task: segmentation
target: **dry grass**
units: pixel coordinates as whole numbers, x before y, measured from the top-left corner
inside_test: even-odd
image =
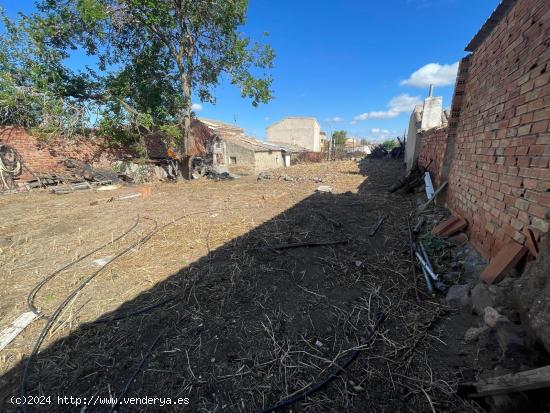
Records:
[[[49,314],[66,294],[94,269],[93,260],[112,256],[148,233],[156,223],[161,229],[148,240],[108,266],[66,307],[31,371],[30,393],[51,394],[69,388],[82,394],[190,397],[193,411],[250,411],[263,408],[297,393],[339,369],[338,364],[355,350],[362,350],[357,360],[331,386],[300,403],[299,411],[471,411],[475,408],[454,396],[459,377],[453,370],[433,371],[432,360],[444,345],[435,326],[448,310],[437,300],[424,295],[419,279],[411,280],[407,222],[413,199],[385,191],[399,171],[396,162],[368,161],[362,175],[353,161],[293,166],[270,180],[256,182],[253,177],[224,183],[205,181],[171,185],[155,185],[151,198],[89,205],[104,194],[89,192],[58,196],[41,193],[0,197],[0,228],[12,238],[1,250],[2,315],[1,328],[23,311],[25,296],[35,283],[51,271],[106,242],[107,247],[54,278],[37,296],[37,306]],[[30,345],[43,323],[37,321],[6,349],[0,361],[6,393],[17,391],[18,361],[30,351]],[[83,324],[107,314],[161,301],[173,295],[175,299],[155,312],[120,322],[83,329]],[[336,239],[349,238],[348,245],[276,252],[268,247],[278,244]],[[370,345],[363,344],[378,312],[387,316]],[[375,237],[368,238],[368,228],[384,213],[388,216]],[[151,220],[139,219],[136,229],[118,242],[108,243],[135,222],[137,215]],[[330,185],[336,194],[311,196],[318,184]],[[127,187],[114,195],[133,192]]]

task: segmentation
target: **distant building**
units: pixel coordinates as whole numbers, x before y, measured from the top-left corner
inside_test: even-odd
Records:
[[[327,137],[326,132],[321,131],[320,134],[320,150],[323,151],[327,150],[330,143],[329,139]]]
[[[316,119],[312,117],[287,117],[267,127],[267,141],[272,143],[293,145],[302,147],[308,151],[321,152],[321,133],[320,126]]]
[[[348,153],[363,152],[361,153],[370,154],[372,151],[372,145],[362,145],[360,144],[354,147],[345,147],[345,152]]]
[[[199,119],[200,123],[208,128],[211,132],[223,145],[223,162],[231,172],[241,172],[256,173],[263,170],[279,168],[289,166],[291,153],[296,152],[295,149],[267,142],[260,141],[245,135],[244,129],[215,120],[207,119]]]

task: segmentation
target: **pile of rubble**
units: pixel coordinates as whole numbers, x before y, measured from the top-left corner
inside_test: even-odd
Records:
[[[384,144],[380,144],[376,145],[371,149],[371,153],[367,156],[370,158],[380,158],[395,159],[399,159],[404,157],[405,149],[402,141],[398,137],[397,139],[400,145],[388,150],[388,149]]]
[[[414,226],[410,225],[410,253],[412,262],[411,271],[416,278],[415,261],[422,274],[425,294],[432,297],[439,293],[442,302],[453,310],[447,328],[457,329],[458,319],[464,327],[461,347],[481,354],[470,368],[475,372],[473,381],[466,381],[459,387],[459,395],[473,398],[496,411],[510,412],[528,406],[538,412],[541,394],[531,390],[547,386],[550,380],[550,323],[548,269],[550,265],[550,239],[533,241],[533,246],[507,250],[502,256],[493,258],[489,264],[469,245],[466,231],[468,224],[464,219],[452,215],[443,207],[428,208],[436,199],[438,193],[445,188],[445,181],[436,192],[431,187],[431,178],[425,168],[417,167],[402,180],[390,188],[391,193],[403,188],[408,192],[423,193],[418,199],[417,220]]]

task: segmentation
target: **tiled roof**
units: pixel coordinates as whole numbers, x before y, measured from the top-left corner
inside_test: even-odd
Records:
[[[223,140],[256,152],[276,151],[285,150],[280,145],[261,141],[245,135],[244,129],[237,126],[228,124],[220,121],[202,118],[198,120],[215,133]]]
[[[303,152],[307,152],[308,150],[300,145],[285,143],[283,142],[272,141],[268,142],[264,142],[266,143],[264,144],[273,145],[287,152],[292,152],[296,153]]]

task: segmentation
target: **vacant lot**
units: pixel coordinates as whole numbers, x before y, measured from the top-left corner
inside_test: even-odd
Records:
[[[201,181],[153,186],[151,197],[108,201],[136,191],[129,187],[107,192],[85,192],[56,196],[42,192],[0,197],[0,330],[26,310],[29,291],[48,275],[76,260],[38,289],[31,303],[43,314],[0,353],[0,402],[3,411],[16,409],[8,400],[20,391],[24,362],[43,331],[40,353],[31,359],[24,383],[27,394],[55,397],[51,405],[32,407],[38,411],[77,411],[81,408],[57,405],[57,396],[93,397],[189,397],[188,411],[254,411],[264,409],[338,372],[338,378],[296,406],[302,411],[387,411],[472,410],[453,395],[459,376],[451,369],[432,370],[432,363],[452,365],[435,324],[447,310],[439,301],[423,296],[421,284],[410,273],[407,216],[414,205],[414,197],[387,193],[387,189],[402,173],[399,162],[374,160],[358,164],[348,161],[291,167],[261,182],[250,176],[232,181]],[[118,406],[118,411],[158,411],[159,405]],[[369,228],[383,216],[387,218],[373,237],[368,236]],[[387,318],[367,342],[377,319],[383,315]],[[314,193],[319,185],[331,185],[333,193]],[[108,411],[110,406],[88,406],[85,411]],[[182,411],[181,406],[164,406],[165,411]],[[332,245],[294,245],[322,242]],[[344,373],[338,366],[350,362]]]

